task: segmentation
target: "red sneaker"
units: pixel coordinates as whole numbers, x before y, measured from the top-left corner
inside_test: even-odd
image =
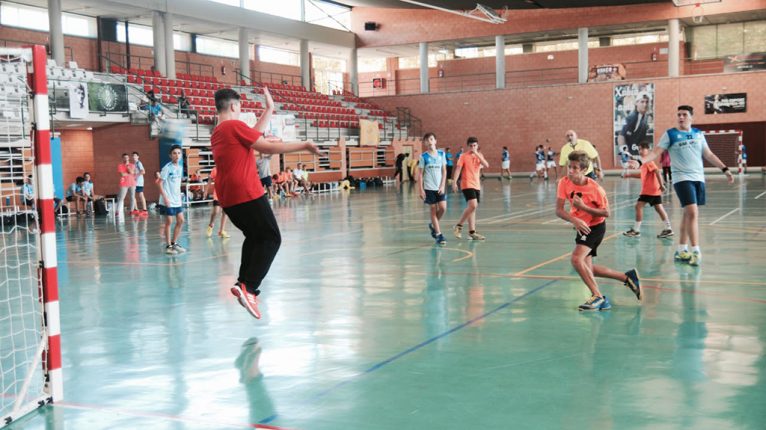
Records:
[[[234,296],[237,297],[239,302],[254,318],[259,319],[261,318],[261,314],[258,308],[259,301],[256,295],[248,292],[244,284],[240,283],[232,287],[231,291]]]
[[[133,210],[132,212],[131,210],[131,215],[135,216],[140,215],[141,212],[137,210]]]

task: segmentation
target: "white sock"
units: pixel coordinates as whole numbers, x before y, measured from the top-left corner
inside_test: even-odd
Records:
[[[672,228],[671,223],[669,219],[668,219],[664,221],[665,227],[668,230],[672,230]]]
[[[642,221],[635,221],[634,224],[633,230],[638,232],[640,229]]]
[[[680,244],[678,247],[677,251],[680,252],[688,252],[688,248],[686,244]]]
[[[701,255],[701,251],[699,246],[692,246],[692,252],[696,253]]]

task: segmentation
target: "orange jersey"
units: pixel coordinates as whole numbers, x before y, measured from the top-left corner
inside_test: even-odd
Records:
[[[641,195],[654,196],[659,196],[662,194],[659,179],[656,174],[658,168],[654,162],[643,163],[641,167],[640,174],[642,184]]]
[[[575,195],[580,196],[583,202],[589,207],[599,209],[605,209],[609,206],[607,197],[603,188],[598,183],[587,177],[585,185],[575,185],[568,177],[564,177],[559,181],[557,193],[557,198],[567,200],[570,205],[570,213],[572,216],[582,220],[589,226],[594,226],[604,222],[605,217],[600,217],[594,216],[587,212],[576,208],[572,204],[572,200]]]
[[[460,189],[474,189],[479,190],[481,189],[480,178],[481,162],[479,156],[470,152],[464,152],[458,160],[457,165],[462,167],[461,174],[461,180]]]

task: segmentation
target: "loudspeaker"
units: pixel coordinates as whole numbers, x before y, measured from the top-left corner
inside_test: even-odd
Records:
[[[378,24],[375,22],[365,22],[364,27],[365,31],[376,31],[378,28]]]
[[[101,41],[112,42],[117,42],[117,20],[108,18],[98,18],[99,31],[101,36]]]

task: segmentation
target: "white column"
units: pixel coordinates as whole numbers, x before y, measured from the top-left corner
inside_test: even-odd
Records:
[[[420,42],[419,45],[420,76],[420,87],[421,93],[429,93],[430,91],[429,81],[428,58],[428,46],[427,42]]]
[[[586,83],[588,78],[589,61],[588,56],[588,28],[578,28],[578,83]]]
[[[348,67],[349,77],[351,86],[351,90],[355,95],[359,95],[358,69],[357,47],[352,48],[349,56]]]
[[[496,35],[495,39],[496,55],[496,89],[505,89],[505,73],[506,67],[504,50],[505,52],[505,37],[501,35]]]
[[[668,49],[668,73],[669,77],[678,77],[679,75],[680,50],[679,45],[680,41],[679,38],[680,28],[678,19],[670,19],[668,27],[669,36]]]
[[[241,27],[239,30],[239,51],[240,73],[247,78],[238,78],[237,81],[244,79],[248,85],[251,81],[250,66],[250,54],[249,33],[247,29]]]
[[[50,35],[50,47],[53,58],[59,66],[64,66],[66,61],[62,23],[62,17],[61,0],[48,0],[48,11]]]
[[[166,77],[175,80],[176,76],[175,57],[173,33],[173,22],[172,15],[166,12],[164,15],[165,45],[166,59],[166,68],[167,70]]]
[[[155,69],[164,76],[167,76],[166,60],[165,37],[163,18],[159,11],[153,11],[152,21],[153,39],[153,54]]]
[[[300,44],[300,62],[302,82],[303,85],[308,91],[312,91],[313,87],[311,81],[310,59],[309,54],[308,40],[301,39]]]

